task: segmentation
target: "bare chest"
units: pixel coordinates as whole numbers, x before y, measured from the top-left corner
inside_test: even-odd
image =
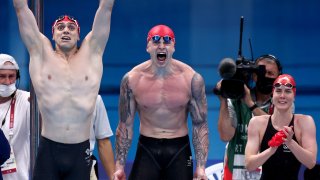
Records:
[[[152,109],[159,109],[159,108],[172,110],[176,109],[185,108],[189,102],[190,96],[190,89],[188,84],[182,79],[176,78],[178,79],[162,80],[154,80],[156,81],[148,80],[143,80],[137,85],[133,91],[138,104],[141,108]]]
[[[55,109],[57,113],[62,114],[59,110],[66,111],[69,107],[77,112],[86,112],[94,103],[95,98],[98,92],[102,73],[102,64],[101,59],[86,59],[90,57],[77,58],[77,57],[68,61],[58,57],[52,57],[48,55],[43,57],[46,59],[33,59],[30,63],[30,74],[38,99],[40,105],[42,109]],[[71,114],[69,111],[64,114]]]
[[[31,77],[33,82],[41,86],[41,84],[45,86],[45,88],[50,88],[50,86],[56,87],[75,88],[86,87],[86,86],[90,87],[94,84],[98,84],[101,78],[102,72],[102,64],[101,59],[95,59],[91,57],[80,56],[76,56],[71,59],[67,60],[60,57],[47,55],[45,60],[33,60],[30,64],[30,71]]]

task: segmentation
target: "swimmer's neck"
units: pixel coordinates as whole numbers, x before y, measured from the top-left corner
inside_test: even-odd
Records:
[[[76,46],[74,48],[70,49],[65,49],[59,48],[57,45],[56,48],[55,53],[61,57],[66,60],[68,60],[72,57],[77,53],[78,49]]]

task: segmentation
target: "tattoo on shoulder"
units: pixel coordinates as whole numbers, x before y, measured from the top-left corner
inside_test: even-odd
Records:
[[[191,86],[191,100],[189,104],[189,110],[191,114],[192,120],[193,118],[193,123],[201,123],[201,121],[206,121],[207,115],[207,101],[205,91],[205,87],[203,79],[200,74],[196,73],[193,77],[192,79]]]
[[[201,75],[197,73],[195,73],[191,81],[191,91],[193,98],[197,99],[201,99],[205,93],[205,86],[204,81]]]
[[[121,82],[120,92],[119,107],[120,115],[120,119],[123,123],[130,115],[131,117],[131,102],[133,97],[133,93],[132,90],[129,85],[129,81],[128,74],[126,74],[123,78]]]

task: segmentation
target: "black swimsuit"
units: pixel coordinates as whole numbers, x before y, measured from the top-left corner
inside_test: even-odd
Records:
[[[172,179],[173,180],[179,179],[183,180],[187,180],[192,179],[193,175],[193,166],[191,150],[188,136],[170,139],[160,139],[148,137],[140,135],[136,155],[132,169],[128,180],[161,180],[163,179],[168,180]]]
[[[300,163],[294,155],[290,150],[285,144],[281,144],[278,148],[276,152],[262,165],[262,174],[261,179],[266,180],[297,180],[301,163]],[[270,116],[266,130],[262,140],[260,151],[261,152],[269,148],[268,143],[268,141],[272,138],[274,134],[278,132],[273,126],[271,120],[271,116]],[[289,125],[294,127],[294,114]],[[297,142],[295,135],[293,135],[292,140],[296,141]]]
[[[92,164],[92,161],[90,157],[89,144],[89,140],[81,143],[73,144],[67,144],[55,142],[46,138],[41,136],[38,151],[36,162],[34,170],[34,175],[33,180],[90,180],[90,172]]]

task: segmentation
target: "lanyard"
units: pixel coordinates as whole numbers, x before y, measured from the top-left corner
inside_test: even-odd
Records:
[[[16,99],[14,96],[11,102],[11,106],[10,117],[10,121],[9,128],[10,130],[13,129],[14,123],[14,115],[15,105]]]
[[[11,101],[8,110],[11,108],[10,113],[9,131],[9,142],[13,136],[14,119],[14,113],[15,109],[16,97],[14,96]],[[2,129],[2,127],[5,123],[6,119],[7,112],[3,120],[1,127]]]
[[[13,97],[13,99],[12,97],[8,108],[5,114],[1,124],[1,128],[2,128],[6,121],[6,117],[11,106],[12,106],[12,102],[15,97]],[[15,104],[14,102],[13,105]]]

